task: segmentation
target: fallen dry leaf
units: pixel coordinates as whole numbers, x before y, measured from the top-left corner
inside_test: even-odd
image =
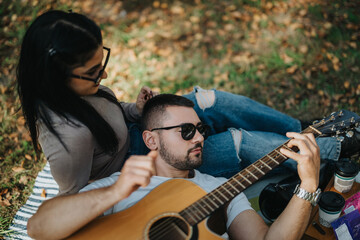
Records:
[[[292,74],[297,70],[298,66],[296,65],[294,65],[286,69],[286,72],[290,74]]]
[[[308,52],[308,46],[306,45],[302,45],[299,47],[299,51],[304,54]]]
[[[154,1],[153,3],[153,7],[158,8],[160,6],[160,2],[158,1]]]
[[[293,58],[290,57],[286,54],[284,53],[280,55],[281,59],[283,60],[285,64],[289,64],[293,62]]]
[[[7,193],[8,192],[8,188],[4,189],[0,191],[0,196],[2,196],[2,195]]]
[[[1,200],[0,198],[0,206],[2,206],[6,207],[11,206],[11,204],[8,199]]]
[[[310,83],[307,83],[307,89],[310,89],[311,90],[315,88],[314,84]]]
[[[19,183],[26,185],[28,182],[28,177],[26,175],[22,175],[19,180]]]
[[[324,25],[325,30],[326,29],[330,29],[332,26],[333,25],[329,22],[326,22]]]
[[[25,170],[25,168],[21,167],[13,167],[12,170],[16,173],[20,172]]]
[[[328,72],[329,70],[327,65],[325,64],[327,63],[321,63],[323,64],[319,65],[320,70],[323,72]]]
[[[128,46],[131,47],[135,47],[139,44],[139,40],[137,39],[130,39],[128,42]]]
[[[357,46],[356,42],[350,42],[349,44],[352,48],[356,49],[357,47]]]
[[[351,98],[353,99],[349,99],[349,104],[352,105],[357,101],[355,98]]]
[[[47,198],[46,197],[46,190],[44,189],[42,189],[41,197]]]
[[[173,6],[172,8],[171,6],[171,11],[174,15],[175,14],[181,15],[185,13],[185,12],[184,8],[183,8],[179,6]]]

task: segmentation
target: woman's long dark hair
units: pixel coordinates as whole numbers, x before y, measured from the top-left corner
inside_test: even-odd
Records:
[[[75,124],[70,118],[75,118],[89,128],[97,141],[104,151],[110,154],[114,153],[117,149],[118,145],[118,140],[113,129],[95,109],[87,102],[71,90],[68,86],[71,72],[75,68],[84,65],[88,60],[92,58],[95,52],[102,44],[101,30],[94,22],[81,14],[58,11],[50,11],[38,17],[31,25],[27,31],[23,39],[17,73],[18,91],[24,116],[31,135],[32,141],[37,152],[39,152],[38,139],[38,131],[36,123],[39,119],[43,121],[47,128],[54,134],[67,150],[69,150],[62,140],[58,132],[54,129],[48,109],[65,118]],[[100,89],[96,96],[105,98],[121,107],[114,96]]]

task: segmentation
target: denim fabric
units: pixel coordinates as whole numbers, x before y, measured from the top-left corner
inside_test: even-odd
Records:
[[[285,135],[286,132],[292,131],[299,132],[301,129],[300,121],[289,116],[264,105],[244,96],[234,94],[226,92],[214,90],[215,92],[215,101],[212,107],[202,110],[197,103],[195,94],[197,90],[195,86],[195,90],[191,93],[183,96],[193,101],[196,104],[194,108],[200,119],[212,127],[212,134],[226,131],[229,127],[245,129],[249,131],[258,131],[273,132]]]
[[[251,131],[247,131],[242,128],[242,140],[239,155],[241,159],[241,168],[245,167],[259,159],[267,154],[288,140],[286,136],[275,133],[267,132]],[[337,160],[339,156],[340,152],[340,144],[336,138],[328,137],[326,138],[317,138],[316,141],[320,148],[320,158],[324,160]],[[290,159],[285,162],[281,165],[284,167],[291,170],[296,170],[297,163],[294,160]]]
[[[125,157],[125,159],[127,159],[132,155],[146,155],[149,151],[149,150],[146,146],[142,138],[142,129],[140,124],[139,123],[127,122],[127,125],[130,138],[130,146],[127,153]]]
[[[216,176],[221,176],[228,177],[234,175],[241,169],[256,161],[282,144],[288,139],[284,134],[290,131],[297,132],[301,131],[300,121],[248,98],[243,96],[215,90],[215,101],[212,107],[201,109],[198,105],[195,94],[198,89],[196,86],[193,92],[183,96],[195,102],[194,108],[200,119],[211,127],[211,136],[205,142],[203,151],[204,157],[203,165],[198,170]],[[321,159],[334,160],[338,160],[340,153],[341,143],[335,138],[318,138],[317,142],[320,148],[320,155]],[[237,155],[232,136],[230,132],[230,128],[238,128],[242,133],[239,155]],[[284,171],[285,167],[296,171],[296,162],[290,159],[284,163],[282,167],[277,171]]]

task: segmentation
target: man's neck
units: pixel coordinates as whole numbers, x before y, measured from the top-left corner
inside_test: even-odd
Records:
[[[186,170],[180,170],[173,167],[163,161],[157,159],[155,163],[156,173],[157,176],[159,176],[171,178],[188,178],[193,176],[191,175],[194,175],[192,171]]]

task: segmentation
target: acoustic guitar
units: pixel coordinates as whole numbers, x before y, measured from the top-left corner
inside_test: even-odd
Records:
[[[209,193],[207,193],[197,185],[184,179],[173,179],[165,182],[154,189],[135,205],[118,213],[95,219],[70,237],[68,239],[122,239],[126,240],[139,239],[164,240],[205,239],[205,240],[222,239],[219,234],[222,233],[211,228],[211,220],[210,216],[240,193],[287,159],[289,159],[280,152],[280,148],[286,148],[291,150],[297,152],[298,148],[294,147],[290,149],[287,145],[288,141],[282,145],[244,169],[231,178],[226,182]],[[345,130],[359,126],[359,116],[346,110],[342,110],[329,116],[305,129],[302,133],[312,133],[317,137],[343,134]]]

